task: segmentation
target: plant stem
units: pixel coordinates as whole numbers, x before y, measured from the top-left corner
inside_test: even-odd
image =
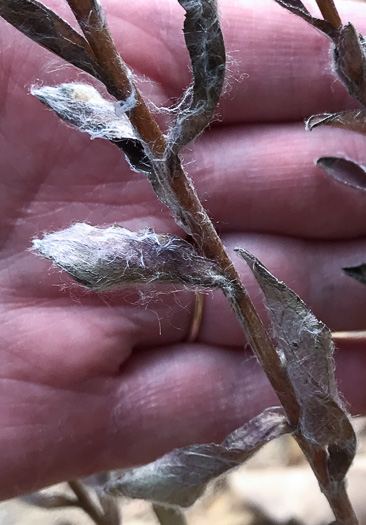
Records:
[[[342,25],[342,22],[336,7],[333,0],[316,0],[318,6],[325,20],[329,21],[333,25],[335,29],[341,29]]]
[[[351,341],[357,341],[361,342],[366,340],[366,330],[352,330],[348,331],[340,331],[332,332],[332,339],[337,342],[344,341],[350,342]]]
[[[136,105],[131,111],[127,113],[131,122],[141,139],[149,145],[156,156],[161,157],[165,150],[166,145],[165,140],[156,121],[149,110],[140,94],[134,86],[129,76],[129,71],[118,52],[101,8],[95,0],[67,0],[97,60],[106,73],[105,85],[110,93],[118,100],[126,100],[134,90],[136,101]]]
[[[293,435],[307,459],[319,483],[320,488],[327,500],[337,520],[333,525],[360,525],[355,514],[347,493],[344,480],[340,482],[335,482],[329,479],[329,477],[326,466],[327,456],[326,450],[322,449],[315,450],[302,434],[297,432]]]
[[[294,390],[273,344],[214,227],[199,199],[192,183],[185,173],[177,156],[171,165],[172,171],[167,174],[163,172],[150,179],[160,199],[161,194],[166,195],[168,188],[170,199],[163,200],[169,207],[178,221],[194,239],[198,251],[208,258],[215,260],[229,280],[230,284],[223,292],[228,300],[248,341],[251,345],[283,406],[290,423],[294,428],[298,428],[300,411]],[[150,150],[151,154],[150,158],[161,159],[165,153],[166,143],[160,128],[131,80],[128,69],[117,51],[103,15],[95,0],[67,0],[71,7],[98,61],[105,69],[108,79],[107,89],[119,100],[125,100],[134,92],[138,104],[127,113],[134,128]],[[343,485],[339,493],[327,491],[326,455],[324,449],[318,454],[314,453],[312,445],[297,431],[296,438],[308,460],[339,523],[345,525],[357,525],[357,521]],[[337,28],[342,25],[337,11],[332,0],[316,0],[323,16]],[[159,162],[153,168],[158,170]]]
[[[171,208],[179,221],[184,223],[187,230],[195,240],[198,248],[206,258],[214,259],[232,282],[235,293],[228,290],[224,291],[240,323],[248,340],[252,345],[275,390],[283,403],[290,423],[296,426],[298,422],[299,411],[292,386],[284,371],[279,357],[266,330],[253,305],[212,223],[200,201],[194,187],[179,162],[175,162],[174,171],[169,178],[169,189],[175,200],[175,206]],[[99,63],[105,68],[113,83],[118,89],[120,99],[125,100],[131,93],[133,88],[139,103],[130,111],[129,118],[141,138],[150,148],[154,157],[161,158],[165,150],[166,143],[162,132],[138,91],[129,78],[128,70],[116,49],[110,32],[103,15],[94,0],[67,0]]]
[[[105,519],[103,512],[97,507],[84,486],[83,483],[78,480],[73,480],[68,482],[69,487],[73,491],[77,498],[77,502],[79,507],[83,509],[86,514],[94,521],[96,525],[108,525]]]
[[[333,493],[325,494],[330,505],[337,520],[337,523],[344,525],[359,525],[358,519],[355,514],[348,496],[344,483],[342,483],[338,488],[337,492]]]

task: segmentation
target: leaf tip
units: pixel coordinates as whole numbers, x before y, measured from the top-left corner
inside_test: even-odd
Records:
[[[346,267],[342,268],[342,269],[346,275],[366,285],[366,263],[351,267]]]

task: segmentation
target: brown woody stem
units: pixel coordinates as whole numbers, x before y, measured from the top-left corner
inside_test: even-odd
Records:
[[[355,514],[347,493],[344,480],[340,482],[335,482],[329,479],[329,475],[326,467],[327,461],[327,453],[325,449],[317,449],[310,444],[300,432],[295,432],[294,437],[298,443],[307,459],[319,483],[320,488],[327,500],[337,520],[330,525],[359,525],[359,522]]]
[[[341,29],[342,25],[342,22],[336,7],[333,0],[316,0],[319,8],[325,20],[329,21],[333,25],[335,29]]]
[[[338,488],[337,493],[327,493],[323,491],[328,501],[337,520],[336,524],[349,525],[359,525],[359,522],[355,514],[351,503],[348,496],[344,482]]]
[[[118,53],[101,8],[95,0],[67,0],[98,62],[102,67],[106,74],[105,84],[109,92],[118,100],[126,100],[131,94],[133,88],[135,92],[136,104],[131,111],[127,113],[131,122],[141,139],[149,145],[156,156],[161,157],[165,150],[165,140],[161,132],[159,127],[140,94],[133,85],[129,75],[128,69]]]
[[[229,279],[231,286],[223,290],[245,334],[283,406],[290,423],[294,428],[298,428],[300,410],[293,387],[270,338],[213,225],[201,203],[193,186],[183,169],[179,161],[174,164],[174,171],[164,183],[169,185],[177,206],[170,209],[181,223],[183,215],[186,228],[192,236],[202,254],[218,263]],[[125,100],[134,90],[138,103],[128,114],[131,122],[141,138],[150,149],[152,156],[158,159],[163,157],[166,146],[164,137],[157,123],[130,78],[128,70],[116,49],[103,15],[93,0],[67,0],[71,7],[98,61],[104,68],[108,77],[107,89],[118,99]],[[309,461],[339,523],[350,525],[358,524],[344,488],[338,496],[327,492],[326,458],[324,454],[315,454],[311,445],[301,434],[297,433],[296,439]],[[324,17],[336,27],[340,27],[341,21],[332,0],[317,0]]]
[[[77,502],[80,508],[93,520],[96,525],[108,525],[103,512],[97,507],[84,486],[83,483],[78,480],[73,480],[68,482],[70,488],[77,497]]]
[[[170,187],[178,202],[179,208],[183,211],[190,231],[194,239],[199,240],[199,246],[203,254],[210,259],[215,259],[235,284],[236,292],[235,297],[229,297],[230,303],[238,317],[247,338],[252,344],[262,365],[271,379],[272,384],[279,395],[286,391],[289,418],[292,424],[297,424],[298,418],[298,409],[294,394],[290,396],[293,387],[288,380],[278,382],[279,376],[285,378],[279,357],[228,255],[213,225],[201,203],[193,186],[189,180],[179,162],[175,168],[175,172],[170,181]],[[104,67],[112,82],[118,89],[125,100],[131,92],[131,82],[128,76],[128,71],[115,47],[112,37],[102,14],[94,5],[94,0],[67,0],[100,64]],[[161,157],[165,150],[165,140],[159,127],[135,86],[132,86],[140,103],[130,111],[129,118],[142,139],[148,144],[154,156]]]

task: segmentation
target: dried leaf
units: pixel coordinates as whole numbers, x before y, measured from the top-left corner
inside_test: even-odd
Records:
[[[167,505],[190,506],[202,493],[206,485],[209,481],[246,461],[263,445],[267,442],[289,432],[290,428],[280,408],[270,408],[228,436],[221,445],[212,443],[203,445],[195,445],[181,449],[176,449],[150,464],[126,472],[106,486],[106,491],[114,495],[123,495],[127,497],[145,499]]]
[[[132,169],[138,171],[149,172],[151,167],[144,153],[143,145],[134,130],[132,125],[122,109],[121,102],[113,103],[103,98],[93,86],[80,83],[67,83],[52,87],[48,86],[40,87],[32,87],[31,93],[52,110],[63,120],[75,126],[82,132],[88,133],[92,139],[99,138],[109,140],[122,149]],[[127,109],[131,109],[129,104]]]
[[[362,166],[351,160],[339,157],[322,157],[317,160],[317,165],[324,169],[325,171],[337,181],[359,190],[366,191],[366,169]]]
[[[332,39],[336,38],[338,32],[331,23],[325,20],[317,18],[311,15],[311,14],[305,6],[302,1],[298,0],[275,0],[276,2],[289,11],[297,15],[303,19],[308,23],[328,36]]]
[[[87,40],[77,32],[65,21],[54,12],[41,3],[35,0],[0,0],[0,16],[25,35],[42,46],[51,51],[71,64],[97,78],[102,79],[103,73],[100,67],[94,59],[94,55]]]
[[[347,88],[350,94],[364,104],[366,104],[366,43],[364,38],[354,27],[350,22],[347,25],[343,26],[337,38],[334,53],[334,61],[336,70],[340,78]]]
[[[360,110],[349,110],[333,114],[325,113],[311,116],[306,122],[306,129],[310,131],[319,126],[324,125],[340,128],[346,130],[353,131],[362,134],[366,134],[366,111]]]
[[[270,317],[277,350],[293,386],[300,409],[299,427],[301,434],[318,447],[326,447],[329,452],[328,467],[330,476],[343,476],[351,463],[355,452],[355,435],[351,424],[340,402],[334,375],[333,352],[334,348],[330,331],[322,322],[318,320],[301,299],[282,282],[278,281],[254,256],[239,247],[236,251],[245,259],[263,292]]]
[[[200,256],[186,240],[172,234],[156,234],[151,228],[135,233],[117,225],[106,228],[95,227],[82,223],[76,223],[67,229],[46,235],[43,239],[33,240],[33,247],[41,255],[51,260],[80,283],[92,290],[102,291],[140,284],[167,283],[206,288],[219,288],[228,280],[221,273],[215,262]]]
[[[176,153],[201,133],[211,120],[213,116],[222,90],[225,74],[225,65],[226,59],[224,42],[218,17],[216,0],[178,0],[180,4],[186,11],[186,16],[184,26],[184,33],[186,45],[189,52],[193,77],[193,86],[188,88],[178,109],[176,124],[171,129],[168,137],[169,147]]]
[[[343,271],[349,276],[366,285],[366,263],[357,266],[351,267],[347,267],[343,268]]]
[[[366,42],[363,36],[357,32],[353,25],[349,23],[338,29],[326,20],[321,20],[313,17],[300,0],[274,0],[279,4],[291,12],[298,15],[305,20],[311,25],[325,34],[333,41],[333,58],[336,72],[349,91],[349,93],[363,104],[366,105]]]

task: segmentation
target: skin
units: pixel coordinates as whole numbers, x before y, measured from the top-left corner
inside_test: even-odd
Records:
[[[1,22],[0,37],[1,175],[0,208],[1,261],[0,352],[0,472],[0,498],[4,499],[68,479],[78,478],[99,471],[130,466],[151,460],[172,448],[200,442],[217,441],[268,406],[279,402],[251,353],[228,305],[219,292],[205,295],[204,315],[197,341],[186,343],[193,315],[194,293],[186,291],[160,295],[142,303],[136,291],[101,294],[87,293],[46,261],[29,252],[31,239],[82,220],[95,225],[117,222],[134,231],[151,225],[158,231],[185,235],[155,196],[144,174],[132,173],[117,148],[104,141],[94,141],[65,125],[28,93],[32,83],[51,84],[87,78]],[[253,252],[277,276],[294,289],[332,330],[359,330],[365,328],[366,288],[344,275],[340,268],[365,262],[366,236],[366,195],[332,180],[313,163],[322,155],[343,155],[365,164],[364,137],[329,128],[305,133],[303,120],[311,114],[357,107],[330,69],[328,40],[270,0],[249,7],[253,2],[221,2],[221,13],[228,52],[231,59],[231,90],[221,99],[219,118],[203,136],[184,151],[185,165],[229,251],[239,245]],[[138,0],[128,5],[105,0],[104,4],[119,50],[141,81],[140,90],[158,105],[167,105],[172,97],[178,97],[190,80],[187,55],[181,33],[183,11],[176,2]],[[364,374],[366,363],[365,340],[352,343],[339,342],[336,357],[338,382],[353,414],[366,413]],[[357,20],[358,30],[366,29],[366,10],[360,2],[338,2],[343,20]],[[261,298],[245,263],[232,256],[261,313]],[[50,1],[58,12],[70,18],[66,6]]]

